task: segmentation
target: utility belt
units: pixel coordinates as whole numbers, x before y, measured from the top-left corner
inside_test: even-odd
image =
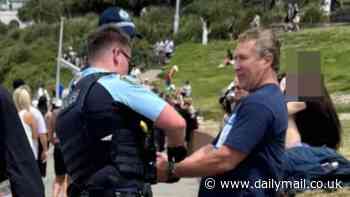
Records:
[[[74,185],[69,186],[68,195],[70,197],[145,197],[144,193],[140,190],[136,190],[130,189],[130,191],[119,191],[115,189],[94,188],[79,189],[79,188],[74,186]]]
[[[143,191],[146,189],[144,181],[133,179],[124,178],[115,167],[108,165],[103,168],[90,177],[85,184],[70,183],[68,190],[68,196],[71,197],[142,197],[146,196]]]

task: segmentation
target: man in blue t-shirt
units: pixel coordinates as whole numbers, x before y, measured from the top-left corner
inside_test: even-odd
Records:
[[[278,69],[280,49],[279,43],[276,37],[271,30],[263,29],[251,29],[240,35],[237,48],[234,53],[236,63],[234,68],[241,87],[249,91],[249,96],[245,97],[235,109],[231,116],[226,122],[222,130],[212,144],[203,147],[181,162],[176,164],[167,162],[164,155],[158,154],[158,181],[164,181],[178,177],[192,177],[203,176],[199,191],[199,197],[216,196],[275,196],[277,188],[273,188],[272,183],[280,180],[281,174],[281,159],[284,148],[284,139],[287,126],[287,111],[282,94],[278,85],[276,73]]]

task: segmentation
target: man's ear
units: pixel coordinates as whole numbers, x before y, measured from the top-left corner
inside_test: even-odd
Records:
[[[269,54],[265,55],[263,59],[264,61],[264,65],[268,66],[272,66],[273,60],[273,55],[272,54]]]

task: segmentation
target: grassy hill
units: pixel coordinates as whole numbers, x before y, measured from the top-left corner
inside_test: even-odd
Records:
[[[189,43],[183,44],[177,47],[175,56],[172,59],[169,66],[175,64],[179,66],[179,71],[175,77],[175,84],[180,87],[185,80],[190,80],[193,87],[193,95],[196,106],[204,113],[207,118],[212,118],[217,119],[220,112],[221,111],[218,104],[218,97],[222,89],[228,85],[232,79],[234,75],[232,67],[218,68],[218,65],[222,63],[224,57],[227,49],[233,49],[237,44],[233,41],[211,41],[206,47],[199,44]],[[350,52],[350,27],[345,26],[343,27],[316,28],[296,33],[286,33],[281,35],[282,45],[282,51],[281,66],[283,71],[286,57],[284,52],[289,49],[305,50],[309,51],[319,51],[321,55],[322,71],[325,77],[327,87],[332,93],[337,92],[350,92],[350,60],[349,56]]]
[[[0,82],[7,88],[11,89],[12,80],[18,78],[24,78],[31,87],[36,88],[40,80],[47,85],[54,86],[55,82],[56,61],[58,46],[59,28],[59,24],[44,24],[37,24],[24,29],[10,29],[0,33]],[[90,15],[72,20],[65,21],[64,32],[64,50],[71,46],[77,51],[81,49],[87,36],[87,34],[96,28],[97,20],[97,16],[91,15]],[[69,71],[63,70],[62,79],[65,84],[70,80],[72,76]]]
[[[4,33],[0,31],[0,80],[2,84],[11,89],[12,80],[19,77],[25,79],[34,89],[39,81],[44,81],[48,85],[53,86],[55,82],[56,60],[58,33],[59,29],[57,24],[39,24],[22,30],[14,29]],[[234,49],[236,43],[232,41],[216,41],[210,40],[208,47],[197,43],[187,43],[177,46],[176,52],[169,65],[177,64],[180,69],[175,78],[175,82],[177,86],[181,86],[184,80],[190,80],[192,84],[195,105],[202,111],[206,118],[218,119],[221,111],[217,101],[222,89],[227,86],[234,76],[232,67],[218,68],[218,65],[222,63],[224,57],[227,49]],[[303,50],[321,51],[322,66],[327,85],[331,92],[350,92],[350,61],[349,57],[350,51],[350,26],[344,26],[342,27],[318,28],[308,29],[298,33],[287,33],[280,35],[283,42],[282,57],[282,71],[285,59],[285,51],[291,48]],[[65,23],[64,48],[72,46],[79,51],[82,47],[87,34],[96,28],[96,23],[97,17],[93,15],[89,15],[84,18],[76,18]],[[69,81],[71,77],[70,73],[66,71],[62,74],[62,79],[65,84]],[[350,111],[350,106],[341,106],[342,111],[346,110]]]

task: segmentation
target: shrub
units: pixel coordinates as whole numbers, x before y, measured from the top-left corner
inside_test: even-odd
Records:
[[[132,64],[140,66],[152,67],[156,65],[157,63],[155,60],[155,55],[152,50],[152,45],[145,39],[141,39],[143,40],[138,40],[133,44],[132,51]]]
[[[8,28],[5,24],[0,21],[0,35],[5,35],[7,33],[8,29]]]
[[[317,4],[311,4],[307,6],[306,6],[304,10],[305,10],[303,16],[301,18],[302,22],[305,23],[311,23],[309,24],[324,22],[327,18],[324,14],[322,10],[321,10],[319,5]]]
[[[29,44],[35,41],[39,38],[43,37],[47,37],[52,38],[56,33],[55,29],[53,29],[51,25],[43,23],[35,25],[34,25],[27,28],[23,31],[23,39],[24,43]]]
[[[196,42],[200,42],[201,38],[202,31],[201,24],[200,20],[198,16],[189,14],[190,15],[187,15],[181,16],[179,31],[176,36],[175,38],[175,42],[177,45],[181,43],[189,41]]]
[[[134,18],[134,20],[138,29],[138,31],[142,33],[145,38],[151,43],[155,43],[155,42],[170,36],[171,34],[172,36],[173,26],[173,18],[174,10],[170,8],[166,7],[147,7],[147,11],[142,17],[138,18]]]
[[[19,44],[15,46],[10,50],[9,62],[12,64],[19,64],[28,61],[30,57],[32,52],[28,47],[23,44]]]

